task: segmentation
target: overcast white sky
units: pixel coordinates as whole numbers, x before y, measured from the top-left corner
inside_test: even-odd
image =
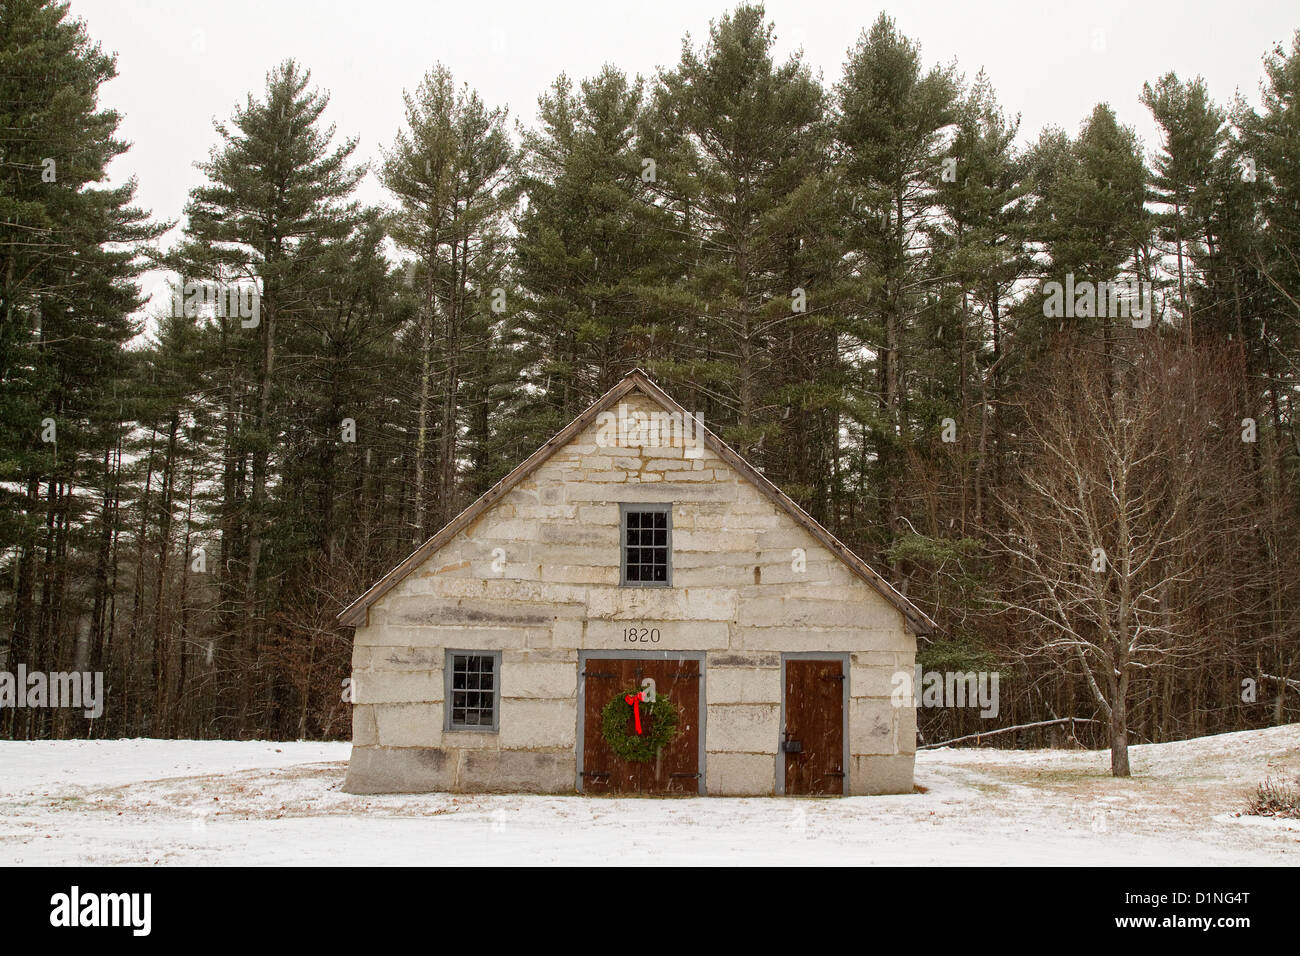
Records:
[[[187,192],[200,178],[192,163],[205,156],[216,140],[211,121],[226,118],[250,90],[261,95],[267,70],[284,57],[295,57],[312,70],[314,82],[333,95],[326,115],[341,135],[359,135],[358,158],[375,160],[403,122],[401,95],[439,60],[492,104],[507,105],[513,118],[533,123],[537,95],[562,71],[577,79],[595,73],[605,61],[643,76],[676,63],[687,31],[698,45],[707,37],[709,21],[734,6],[724,0],[575,0],[421,2],[417,0],[184,0],[72,0],[72,14],[86,20],[91,36],[118,56],[119,77],[103,88],[102,101],[125,114],[120,132],[134,147],[112,167],[114,181],[137,176],[140,203],[160,218],[180,219]],[[847,51],[883,8],[916,43],[927,65],[954,60],[969,79],[984,67],[1008,113],[1022,113],[1022,140],[1030,140],[1049,123],[1074,132],[1096,101],[1110,102],[1122,122],[1136,128],[1150,150],[1156,143],[1150,117],[1137,100],[1142,84],[1173,68],[1182,78],[1202,74],[1216,100],[1226,103],[1238,90],[1257,103],[1263,56],[1279,41],[1287,45],[1300,22],[1297,0],[1201,0],[1167,3],[916,0],[881,4],[812,0],[773,0],[765,4],[781,57],[799,48],[828,86],[838,80]],[[385,195],[371,175],[360,190],[363,201],[382,202]]]

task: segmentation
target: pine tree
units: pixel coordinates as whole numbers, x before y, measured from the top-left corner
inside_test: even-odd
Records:
[[[684,242],[674,228],[673,213],[659,204],[658,162],[637,128],[643,116],[643,85],[609,66],[575,90],[569,78],[560,76],[539,100],[539,127],[526,135],[521,183],[526,199],[514,247],[517,277],[525,303],[519,314],[520,331],[531,363],[529,376],[538,388],[538,407],[526,419],[536,435],[554,433],[635,366],[657,372],[662,362],[672,359],[681,296],[671,286],[681,275]]]
[[[1098,103],[1074,141],[1055,129],[1044,134],[1030,156],[1035,197],[1031,215],[1031,237],[1043,246],[1044,276],[1068,287],[1067,278],[1095,284],[1119,281],[1156,282],[1158,278],[1152,239],[1153,220],[1146,207],[1148,173],[1136,135],[1130,128],[1120,127],[1110,106]],[[1044,335],[1068,329],[1085,337],[1099,329],[1108,364],[1113,368],[1123,324],[1099,295],[1096,310],[1068,317],[1048,316],[1041,296],[1027,299],[1023,326],[1027,333],[1021,347],[1027,350]],[[1161,309],[1152,303],[1152,324],[1159,327]]]
[[[687,281],[698,319],[690,341],[682,339],[678,348],[688,349],[668,378],[691,378],[700,392],[702,409],[723,423],[722,434],[741,452],[763,465],[774,461],[767,446],[781,432],[779,367],[791,346],[789,328],[821,305],[807,264],[799,255],[800,243],[819,231],[821,224],[808,214],[826,168],[826,95],[798,55],[779,65],[772,59],[775,31],[760,6],[741,5],[711,25],[708,42],[697,52],[686,39],[678,67],[661,74],[647,119],[647,146],[655,159],[665,205],[678,214],[678,230],[693,237],[698,248],[687,267]]]
[[[905,531],[904,468],[908,446],[916,439],[909,422],[907,384],[911,356],[916,352],[920,318],[930,305],[926,227],[933,220],[936,183],[940,182],[946,134],[958,118],[958,84],[952,69],[935,68],[923,73],[918,47],[897,31],[894,21],[882,14],[850,51],[843,78],[836,88],[838,107],[835,134],[842,167],[841,180],[848,221],[847,264],[857,288],[849,303],[862,349],[857,393],[873,399],[862,403],[851,433],[857,446],[855,470],[863,472],[861,492],[876,503],[855,518],[853,535],[880,548]]]
[[[935,199],[943,215],[933,234],[935,276],[945,277],[949,285],[940,315],[952,310],[957,334],[939,328],[932,347],[942,352],[941,366],[953,369],[957,394],[949,396],[961,413],[954,420],[961,473],[958,483],[961,493],[957,518],[964,532],[968,518],[980,525],[986,510],[988,483],[1000,484],[1005,412],[1002,387],[1009,377],[1006,362],[1007,310],[1019,282],[1032,265],[1026,247],[1026,195],[1028,191],[1023,160],[1013,149],[1020,122],[1006,119],[985,76],[981,73],[963,102]],[[928,430],[938,429],[939,422],[926,422]]]
[[[227,632],[238,635],[238,655],[246,668],[256,661],[265,625],[265,575],[261,565],[267,530],[267,491],[273,454],[280,444],[283,425],[278,416],[277,335],[310,307],[310,296],[323,277],[319,240],[347,235],[358,212],[350,197],[365,169],[349,164],[356,140],[331,148],[334,129],[320,126],[329,96],[309,89],[310,73],[291,60],[270,71],[263,100],[251,97],[235,110],[231,122],[214,124],[221,143],[199,167],[210,182],[191,191],[185,242],[169,260],[186,276],[212,281],[220,291],[251,286],[257,290],[258,315],[248,317],[218,308],[222,358],[227,369],[220,568],[224,578],[223,604],[243,610],[240,621],[228,620]],[[237,728],[247,727],[254,681],[239,680]]]
[[[90,41],[81,22],[67,20],[67,4],[14,0],[0,14],[0,280],[0,484],[5,505],[0,523],[0,549],[15,556],[14,572],[3,576],[15,592],[5,611],[11,625],[7,660],[36,669],[84,664],[85,648],[72,640],[72,626],[82,612],[82,592],[77,586],[77,558],[85,539],[96,537],[89,512],[106,487],[99,455],[120,433],[110,409],[118,403],[114,389],[127,367],[121,348],[137,331],[129,315],[141,303],[133,280],[141,273],[140,247],[168,227],[148,223],[146,214],[132,205],[134,181],[113,189],[102,186],[107,165],[128,148],[116,136],[119,114],[97,108],[98,87],[116,75],[115,60]],[[3,715],[15,736],[52,728],[50,713],[10,712]]]
[[[1300,628],[1296,550],[1291,543],[1300,525],[1300,410],[1295,399],[1300,361],[1300,191],[1300,33],[1294,33],[1289,50],[1279,43],[1264,60],[1266,79],[1262,86],[1262,112],[1256,112],[1239,101],[1233,115],[1238,138],[1230,152],[1230,175],[1225,176],[1237,198],[1234,230],[1228,238],[1240,323],[1255,353],[1252,364],[1258,371],[1256,394],[1262,411],[1258,459],[1260,477],[1268,489],[1260,536],[1269,575],[1267,620],[1257,647],[1273,662],[1275,692],[1273,718],[1278,725],[1285,720],[1286,680],[1300,670],[1295,647]],[[1247,219],[1244,212],[1257,210],[1260,216]]]
[[[1202,281],[1191,273],[1193,266],[1207,256],[1214,237],[1208,230],[1213,201],[1207,184],[1226,144],[1225,115],[1210,100],[1201,77],[1183,84],[1172,71],[1162,76],[1155,86],[1144,84],[1141,100],[1150,109],[1162,133],[1162,149],[1153,163],[1151,188],[1154,199],[1166,208],[1156,219],[1159,238],[1168,244],[1175,259],[1180,320],[1189,343],[1194,340],[1193,284]]]
[[[500,276],[501,237],[518,193],[514,172],[515,150],[505,130],[506,111],[486,108],[478,94],[466,87],[458,92],[451,74],[440,65],[426,75],[415,93],[405,95],[407,125],[385,155],[380,178],[399,203],[392,222],[392,235],[400,247],[416,256],[410,273],[419,293],[413,336],[419,358],[418,379],[415,387],[414,498],[411,519],[413,540],[420,541],[460,510],[461,492],[458,469],[460,435],[465,422],[463,394],[474,352],[488,348],[490,318],[479,307],[492,299],[509,306],[506,286],[489,286],[487,281]],[[433,447],[436,472],[432,484],[427,479],[425,466]]]

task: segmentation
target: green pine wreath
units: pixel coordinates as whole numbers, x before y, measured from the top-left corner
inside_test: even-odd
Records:
[[[640,702],[643,733],[638,736],[631,727],[633,722],[633,707],[625,702],[625,696],[640,693],[637,687],[616,695],[604,708],[602,714],[602,736],[616,755],[625,760],[636,762],[647,762],[655,760],[660,750],[674,739],[678,733],[679,711],[666,696],[658,695],[653,703]]]

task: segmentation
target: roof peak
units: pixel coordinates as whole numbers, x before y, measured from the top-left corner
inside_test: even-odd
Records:
[[[637,388],[670,411],[686,415],[691,414],[650,378],[640,367],[632,370],[530,456],[343,610],[337,618],[346,625],[365,624],[368,608],[446,543],[476,520],[555,453],[574,439],[604,411]],[[744,477],[780,509],[784,511],[858,576],[874,588],[902,614],[910,627],[918,633],[930,633],[936,626],[932,620],[775,485],[761,472],[720,439],[701,422],[699,426],[705,446]]]

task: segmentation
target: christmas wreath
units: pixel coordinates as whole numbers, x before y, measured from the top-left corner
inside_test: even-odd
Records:
[[[605,707],[602,713],[602,735],[616,755],[625,760],[636,762],[647,762],[655,760],[659,751],[677,735],[679,716],[676,706],[666,697],[657,694],[652,702],[648,702],[644,691],[633,689],[615,696]],[[633,726],[629,734],[629,722]]]

